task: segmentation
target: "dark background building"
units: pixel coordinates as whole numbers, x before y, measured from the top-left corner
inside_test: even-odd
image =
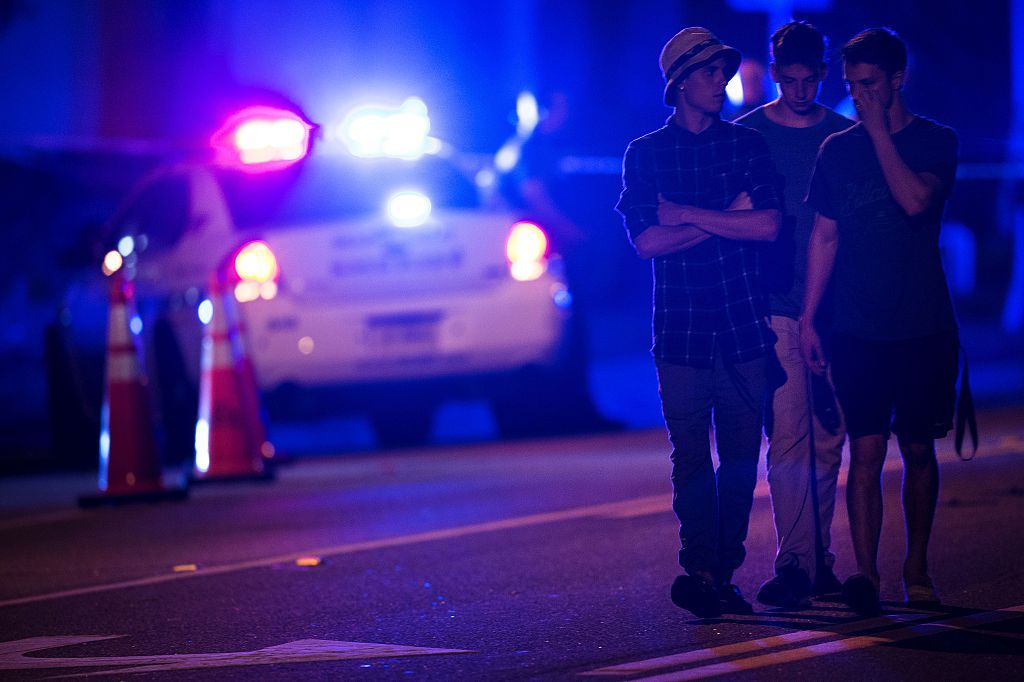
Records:
[[[791,15],[817,24],[831,37],[834,65],[821,94],[824,104],[840,105],[844,97],[837,48],[862,27],[887,24],[905,37],[912,52],[907,100],[912,110],[953,126],[961,135],[961,178],[946,218],[963,226],[948,263],[960,314],[981,357],[993,359],[994,397],[1020,396],[1022,304],[1007,303],[1015,256],[1020,261],[1024,234],[1014,237],[1013,202],[1021,202],[1022,70],[1024,4],[1018,0],[972,3],[914,0],[796,0],[636,1],[626,2],[507,0],[483,3],[461,0],[344,2],[323,0],[0,0],[0,90],[0,171],[3,250],[0,260],[0,362],[5,380],[0,391],[0,464],[52,460],[42,359],[44,326],[60,315],[60,298],[82,267],[98,261],[93,237],[114,203],[140,175],[164,159],[202,148],[221,120],[239,106],[277,98],[295,103],[317,124],[328,125],[363,100],[421,97],[430,108],[433,133],[463,150],[493,154],[514,130],[514,106],[518,92],[559,89],[570,96],[573,112],[570,139],[578,156],[587,198],[606,207],[590,226],[608,260],[599,271],[616,273],[616,286],[608,285],[610,305],[627,316],[646,316],[647,268],[630,254],[613,207],[620,183],[614,167],[629,140],[660,125],[669,112],[660,101],[662,83],[657,58],[661,45],[683,25],[707,25],[752,61],[766,63],[768,37],[775,24]],[[609,340],[597,355],[644,354],[643,323],[626,341]]]

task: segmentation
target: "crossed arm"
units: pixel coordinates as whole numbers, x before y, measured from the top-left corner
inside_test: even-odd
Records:
[[[781,218],[780,211],[773,209],[754,210],[749,195],[742,191],[724,212],[673,203],[659,195],[658,224],[648,228],[635,237],[634,245],[639,256],[646,259],[689,249],[715,235],[729,239],[761,241],[773,241],[777,235]]]

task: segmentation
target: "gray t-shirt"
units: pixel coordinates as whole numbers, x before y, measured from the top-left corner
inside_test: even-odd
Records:
[[[801,311],[806,281],[807,248],[815,213],[804,201],[820,145],[826,138],[851,126],[853,122],[829,109],[820,123],[806,128],[795,128],[775,123],[768,118],[762,106],[737,119],[737,123],[760,131],[767,142],[778,173],[784,201],[784,218],[776,241],[765,245],[763,262],[765,282],[769,290],[771,314],[797,319]]]
[[[917,216],[909,216],[895,200],[887,184],[871,140],[861,124],[829,137],[821,147],[806,200],[820,214],[837,221],[838,243],[832,281],[835,289],[834,331],[866,339],[897,340],[917,338],[956,329],[956,321],[942,265],[938,241],[942,212],[956,174],[958,140],[955,131],[928,119],[916,116],[907,126],[893,135],[893,141],[902,159],[913,172],[934,174],[941,183],[942,200]]]

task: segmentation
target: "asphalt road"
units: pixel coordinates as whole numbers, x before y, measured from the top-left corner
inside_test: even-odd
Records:
[[[1024,668],[1024,409],[982,413],[982,449],[976,460],[962,464],[944,443],[940,452],[943,479],[932,556],[933,576],[948,605],[938,611],[911,611],[899,604],[903,534],[899,503],[899,458],[890,457],[882,557],[884,616],[862,621],[838,603],[820,602],[799,613],[757,607],[755,615],[700,621],[670,603],[667,590],[676,574],[676,522],[671,512],[666,439],[662,430],[301,460],[281,469],[277,482],[202,485],[184,502],[79,510],[73,500],[92,485],[84,477],[0,478],[0,680],[93,676],[111,679],[548,680],[627,679],[681,680],[720,676],[739,679],[1022,679]],[[752,515],[747,562],[735,578],[748,596],[770,575],[774,536],[763,475]],[[840,500],[834,530],[840,577],[853,571],[844,505]]]

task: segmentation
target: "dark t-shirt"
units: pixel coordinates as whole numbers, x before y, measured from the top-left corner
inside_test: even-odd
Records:
[[[821,147],[812,178],[807,201],[818,213],[837,221],[839,239],[833,275],[835,302],[833,328],[837,332],[868,339],[891,340],[915,338],[957,328],[956,321],[940,257],[938,239],[942,212],[955,178],[958,142],[955,131],[928,119],[916,116],[909,125],[892,136],[902,160],[916,173],[928,172],[940,178],[942,199],[918,216],[910,217],[896,202],[887,184],[869,136],[860,124],[828,138]]]
[[[827,108],[823,120],[811,127],[797,128],[778,124],[767,118],[763,105],[735,121],[740,124],[760,131],[766,140],[778,173],[784,201],[783,221],[777,239],[764,245],[764,278],[770,294],[770,309],[772,314],[798,319],[801,310],[806,282],[807,248],[815,213],[804,201],[819,148],[826,138],[853,125],[852,121]]]

